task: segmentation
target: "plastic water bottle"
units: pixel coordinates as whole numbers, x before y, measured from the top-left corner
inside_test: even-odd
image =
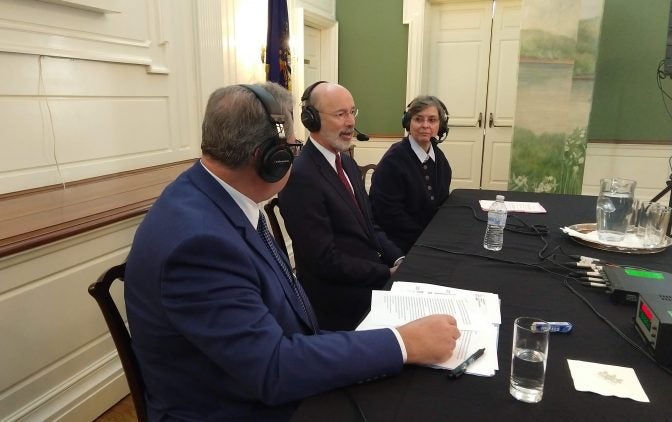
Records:
[[[504,195],[497,195],[496,200],[491,206],[488,211],[488,218],[487,227],[485,232],[483,245],[486,250],[498,251],[502,249],[503,241],[504,228],[506,225],[507,215],[507,211],[504,200],[505,200]]]

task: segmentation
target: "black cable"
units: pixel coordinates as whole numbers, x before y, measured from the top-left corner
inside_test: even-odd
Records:
[[[667,373],[672,375],[672,371],[657,361],[649,352],[649,351],[643,348],[618,328],[607,318],[598,311],[588,300],[569,284],[568,279],[576,280],[571,277],[566,277],[564,280],[564,285],[576,296],[587,305],[592,312],[600,319],[610,327],[629,344],[644,355]]]
[[[562,277],[565,286],[576,296],[581,300],[604,322],[611,328],[629,344],[642,353],[667,373],[672,375],[672,371],[657,361],[653,355],[633,341],[604,316],[597,311],[590,301],[568,284],[568,279],[581,282],[572,276],[577,270],[556,262],[549,257],[554,255],[555,251],[560,250],[562,254],[568,257],[575,258],[568,254],[558,245],[547,255],[543,257],[543,252],[547,249],[549,245],[544,236],[549,233],[548,227],[541,225],[530,225],[521,218],[515,215],[510,215],[522,223],[522,225],[512,226],[517,229],[512,230],[507,222],[507,229],[518,233],[530,235],[537,235],[544,244],[544,247],[538,251],[537,255],[543,262],[547,261],[571,273],[568,275],[559,273],[535,263],[526,263],[521,261],[509,260],[497,257],[466,252],[456,251],[438,247],[422,244],[416,244],[416,246],[422,247],[459,255],[479,257],[499,262],[536,268],[553,275]],[[475,219],[484,222],[488,221],[477,216],[476,212],[472,206],[468,205],[442,205],[441,208],[448,207],[465,207],[471,209]],[[527,227],[528,231],[519,230],[522,226]],[[672,167],[672,157],[670,157],[670,164]],[[620,265],[610,264],[616,266]]]
[[[520,261],[510,260],[502,258],[486,255],[482,255],[474,253],[468,252],[457,251],[429,245],[419,243],[414,246],[430,249],[436,250],[453,254],[458,255],[478,257],[509,264],[519,265],[536,268],[556,276],[563,277],[567,277],[567,275],[556,272],[544,267],[537,263],[528,263]]]
[[[363,411],[356,400],[355,399],[350,390],[349,387],[344,387],[341,389],[350,402],[356,409],[362,422],[368,422],[368,420],[365,415]]]
[[[529,225],[517,216],[512,214],[508,214],[507,219],[510,217],[522,222],[523,224],[519,225],[506,222],[505,230],[525,235],[540,235],[544,236],[549,234],[549,228],[544,225]],[[478,216],[475,209],[470,205],[446,205],[444,204],[438,208],[466,208],[471,210],[474,218],[479,221],[487,223],[487,218]]]
[[[659,63],[657,70],[657,80],[656,78],[657,85],[661,93],[661,97],[666,111],[669,117],[672,118],[672,114],[669,109],[667,103],[666,98],[672,100],[672,96],[666,92],[662,85],[662,80],[666,78],[666,76],[670,76],[672,79],[672,75],[667,75],[665,71],[661,69],[664,65],[665,61],[663,58]]]
[[[610,321],[598,312],[592,304],[582,295],[567,283],[567,278],[579,282],[576,278],[550,270],[538,264],[530,263],[526,263],[521,261],[509,260],[492,256],[482,255],[474,253],[457,251],[447,249],[423,244],[416,244],[416,246],[427,248],[458,255],[478,257],[484,258],[495,261],[510,264],[526,266],[540,269],[550,274],[557,276],[562,277],[565,285],[568,289],[586,304],[598,317],[610,327],[629,344],[642,353],[650,360],[654,362],[667,373],[672,375],[672,370],[670,370],[655,360],[655,358],[646,350],[641,347],[623,333]]]

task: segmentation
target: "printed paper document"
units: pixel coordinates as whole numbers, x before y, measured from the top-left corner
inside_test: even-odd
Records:
[[[422,283],[399,282],[394,283],[390,291],[372,291],[371,311],[357,329],[362,330],[398,326],[419,318],[434,314],[449,314],[455,317],[461,334],[452,357],[447,361],[435,366],[444,369],[453,369],[478,349],[485,348],[485,354],[467,369],[466,374],[492,376],[498,368],[497,357],[497,348],[499,328],[501,321],[499,299],[496,294],[459,289]]]

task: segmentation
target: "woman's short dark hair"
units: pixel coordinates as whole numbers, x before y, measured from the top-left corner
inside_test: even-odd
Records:
[[[445,121],[447,117],[447,111],[445,108],[445,106],[437,97],[428,95],[422,95],[415,98],[410,102],[408,107],[407,112],[410,118],[427,108],[433,106],[438,110],[439,116],[440,121]]]

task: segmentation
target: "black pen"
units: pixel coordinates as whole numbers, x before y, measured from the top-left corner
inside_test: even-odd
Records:
[[[457,378],[464,374],[468,366],[474,362],[484,354],[485,348],[481,348],[475,352],[470,356],[462,363],[453,369],[448,371],[448,378]]]

